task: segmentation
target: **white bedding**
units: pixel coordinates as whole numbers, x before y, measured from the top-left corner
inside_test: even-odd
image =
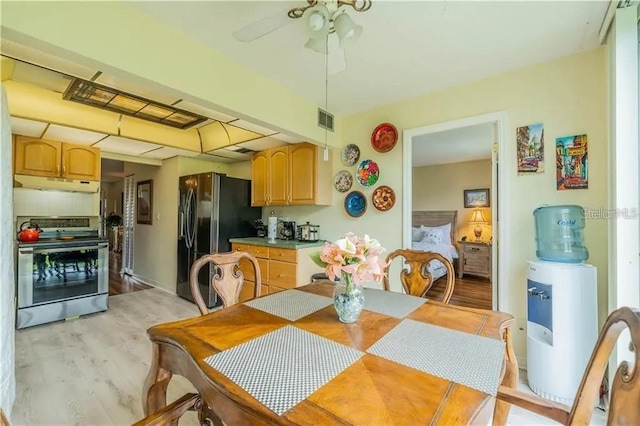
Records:
[[[441,243],[439,244],[430,243],[419,241],[421,242],[412,242],[412,250],[417,250],[437,253],[441,255],[451,262],[459,257],[456,249],[454,245]],[[446,268],[442,262],[435,260],[430,262],[427,268],[434,281],[444,276],[447,272]]]

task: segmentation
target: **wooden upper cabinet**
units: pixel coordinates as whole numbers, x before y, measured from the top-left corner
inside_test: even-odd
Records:
[[[62,177],[71,179],[90,180],[95,181],[100,180],[101,166],[100,150],[89,146],[76,145],[64,143],[62,145]]]
[[[61,159],[62,143],[60,142],[20,136],[15,137],[14,174],[53,177],[59,177],[61,168]]]
[[[311,144],[297,144],[289,147],[289,167],[290,173],[289,180],[290,196],[288,202],[290,204],[314,204],[316,200],[317,190],[316,192],[317,178],[317,155],[318,147]]]
[[[96,181],[100,180],[101,170],[101,163],[100,150],[92,147],[61,142],[21,136],[15,136],[14,174],[40,176]]]
[[[277,205],[296,205],[331,204],[331,162],[320,162],[319,157],[321,151],[317,146],[307,143],[300,143],[255,154],[252,161],[252,205],[256,206]],[[266,195],[262,195],[262,190],[266,188]],[[267,178],[262,175],[266,170]]]
[[[270,205],[283,205],[288,204],[289,193],[288,170],[288,146],[267,151],[270,159],[270,195],[268,200]]]
[[[268,204],[269,186],[269,158],[266,152],[261,152],[254,155],[252,162],[252,171],[251,192],[252,206],[265,206]]]

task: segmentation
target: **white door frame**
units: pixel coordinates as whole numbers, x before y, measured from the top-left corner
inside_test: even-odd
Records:
[[[409,129],[403,131],[403,195],[403,248],[411,248],[412,200],[412,150],[413,138],[418,136],[482,124],[495,124],[496,133],[494,146],[492,150],[492,189],[491,194],[493,242],[492,247],[492,301],[493,309],[497,310],[502,306],[508,306],[508,302],[503,299],[507,296],[505,291],[500,291],[500,284],[507,275],[506,266],[506,245],[502,235],[507,235],[507,228],[506,199],[508,180],[506,167],[495,167],[499,159],[507,159],[506,142],[506,128],[507,116],[506,111],[501,111]]]

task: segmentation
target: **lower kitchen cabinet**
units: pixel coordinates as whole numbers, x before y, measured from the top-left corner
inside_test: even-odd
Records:
[[[237,243],[232,243],[232,251],[245,251],[256,257],[259,265],[261,277],[261,295],[271,294],[288,289],[305,285],[311,282],[311,275],[322,271],[309,257],[310,253],[320,250],[322,247],[313,247],[294,249],[275,247],[270,247]],[[244,284],[240,294],[240,302],[246,301],[254,297],[255,279],[253,268],[248,260],[244,259],[240,263],[240,270],[244,276]]]

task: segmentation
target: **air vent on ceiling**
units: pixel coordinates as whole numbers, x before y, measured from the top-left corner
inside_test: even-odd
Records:
[[[234,151],[234,152],[246,154],[251,154],[257,151],[252,150],[247,148],[242,147],[238,149]]]
[[[332,131],[334,130],[334,115],[329,113],[325,111],[320,108],[318,108],[318,126],[326,129]]]

